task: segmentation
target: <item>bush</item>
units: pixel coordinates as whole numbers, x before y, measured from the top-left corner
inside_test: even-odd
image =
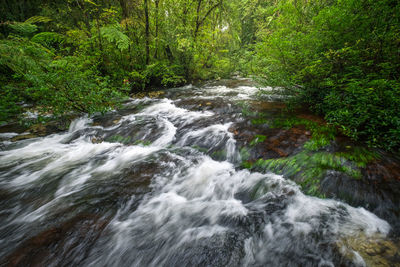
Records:
[[[55,57],[50,51],[38,44],[32,42],[24,38],[15,38],[7,40],[0,40],[0,70],[2,79],[0,80],[2,88],[0,96],[1,120],[6,120],[17,115],[21,110],[20,101],[37,105],[44,111],[49,111],[56,115],[60,115],[71,111],[86,112],[91,113],[99,111],[104,111],[115,104],[115,97],[120,94],[115,90],[112,89],[107,78],[100,75],[94,66],[87,65],[85,61],[78,57]]]
[[[146,66],[146,68],[142,74],[145,78],[147,85],[161,87],[161,86],[168,87],[178,86],[183,84],[186,82],[182,74],[182,70],[176,65],[169,66],[167,62],[158,62],[153,64]]]
[[[268,32],[260,43],[256,45],[256,73],[262,73],[268,85],[285,87],[287,93],[292,95],[290,101],[302,105],[306,104],[313,110],[324,115],[326,119],[340,127],[345,134],[356,140],[366,141],[369,145],[397,151],[400,147],[400,81],[400,55],[398,51],[400,32],[400,5],[398,1],[387,0],[383,1],[361,0],[325,1],[319,2],[311,1],[288,1],[282,0],[272,12],[273,19]]]

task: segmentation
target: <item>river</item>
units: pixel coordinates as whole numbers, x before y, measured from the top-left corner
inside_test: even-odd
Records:
[[[323,199],[305,195],[297,184],[283,176],[268,172],[256,172],[241,168],[241,154],[234,128],[247,122],[238,103],[254,99],[259,89],[247,80],[240,80],[235,84],[207,83],[200,86],[188,86],[167,90],[156,98],[129,99],[120,110],[101,115],[74,119],[67,131],[15,142],[8,141],[15,133],[4,133],[0,155],[0,263],[9,266],[339,266],[366,266],[369,262],[351,245],[350,239],[378,237],[384,241],[394,226],[363,207],[352,206],[335,199]],[[275,108],[270,108],[271,116],[276,112]]]

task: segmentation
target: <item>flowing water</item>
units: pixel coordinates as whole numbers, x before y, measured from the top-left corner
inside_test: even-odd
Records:
[[[128,101],[122,109],[108,113],[104,116],[82,117],[72,122],[69,131],[17,142],[7,141],[16,134],[4,132],[1,136],[3,149],[0,153],[0,263],[10,266],[233,266],[365,266],[365,261],[361,255],[349,247],[339,246],[340,240],[360,235],[385,237],[392,229],[389,224],[363,208],[352,207],[337,200],[321,199],[304,195],[296,184],[282,176],[271,173],[250,172],[239,167],[241,161],[237,141],[230,128],[245,121],[237,104],[239,100],[251,100],[259,89],[245,83],[239,86],[214,85],[192,86],[168,90],[165,96],[155,99],[146,98]]]

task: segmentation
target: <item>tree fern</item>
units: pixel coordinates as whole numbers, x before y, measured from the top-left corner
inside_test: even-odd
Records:
[[[33,36],[31,40],[33,42],[48,46],[49,45],[53,43],[63,43],[65,38],[64,37],[63,35],[53,32],[42,32]]]
[[[119,28],[118,26],[110,25],[101,28],[101,33],[102,37],[106,39],[111,43],[115,43],[118,49],[122,51],[128,49],[129,47],[130,41],[129,37],[122,32]]]
[[[12,31],[15,33],[21,36],[28,36],[32,34],[37,31],[37,26],[33,24],[28,23],[14,22],[7,25],[12,29]]]
[[[34,16],[30,18],[25,21],[24,23],[32,24],[41,23],[46,23],[52,20],[51,19],[51,18],[46,17],[42,16]]]
[[[24,22],[16,22],[6,23],[7,26],[16,34],[20,36],[30,36],[38,30],[38,27],[34,24],[39,23],[45,23],[51,21],[51,19],[47,17],[39,16],[35,16],[28,19]]]
[[[37,72],[41,72],[42,70],[48,63],[51,58],[49,51],[40,45],[31,42],[23,38],[14,38],[10,40],[0,40],[0,66],[11,70],[15,73],[23,75],[28,72],[32,73]]]

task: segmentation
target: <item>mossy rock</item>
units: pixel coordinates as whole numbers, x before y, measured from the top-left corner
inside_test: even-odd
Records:
[[[356,256],[355,253],[356,253],[362,257],[367,267],[368,266],[400,266],[399,260],[400,256],[400,245],[399,240],[395,241],[389,239],[379,234],[376,234],[372,236],[368,236],[362,233],[355,236],[345,237],[340,240],[336,243],[338,249],[343,255],[346,258],[350,261],[353,261]]]
[[[166,93],[163,91],[152,91],[150,92],[142,92],[136,93],[131,95],[132,98],[143,98],[147,97],[152,98],[158,98]]]
[[[268,160],[260,159],[253,164],[252,169],[264,171],[269,171],[286,176],[293,180],[300,185],[305,193],[313,196],[324,197],[324,195],[320,189],[320,183],[327,173],[328,170],[333,170],[341,172],[355,179],[361,179],[361,172],[356,166],[344,158],[328,152],[318,152],[316,153],[304,151],[289,157]]]
[[[39,135],[31,134],[22,134],[24,135],[19,135],[12,138],[11,141],[15,142],[19,141],[24,140],[35,138],[39,137],[37,136]]]

